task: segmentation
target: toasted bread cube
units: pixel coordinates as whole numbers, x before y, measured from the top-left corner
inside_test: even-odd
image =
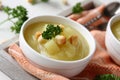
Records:
[[[41,34],[38,39],[38,42],[41,44],[48,42],[47,41],[45,38],[44,40]]]
[[[78,40],[79,40],[77,35],[72,35],[69,39],[69,40],[72,45],[76,46],[80,43],[79,42]]]
[[[66,37],[62,35],[57,35],[55,38],[55,40],[58,45],[62,45],[66,43]]]
[[[39,37],[42,33],[38,31],[38,32],[35,33],[35,39],[38,39]]]

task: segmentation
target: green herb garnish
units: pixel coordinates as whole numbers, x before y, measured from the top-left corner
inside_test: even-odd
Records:
[[[43,2],[48,2],[50,0],[40,0]]]
[[[51,39],[62,32],[62,30],[59,25],[56,25],[56,26],[52,24],[48,24],[46,28],[46,31],[43,31],[42,36],[44,39]]]
[[[28,2],[34,5],[35,4],[39,2],[48,2],[50,0],[28,0]]]
[[[27,15],[27,10],[22,6],[18,6],[15,8],[11,8],[7,6],[8,7],[3,7],[3,9],[2,9],[8,16],[8,18],[2,22],[0,24],[4,24],[2,23],[9,21],[13,23],[13,26],[11,26],[11,30],[14,31],[16,32],[14,33],[19,33],[22,25],[28,18]]]
[[[118,77],[112,74],[102,74],[104,75],[100,75],[96,76],[94,80],[120,80],[120,77]]]
[[[75,7],[74,5],[72,9],[72,13],[80,13],[84,10],[81,6],[81,3],[79,2],[80,3],[76,3]]]

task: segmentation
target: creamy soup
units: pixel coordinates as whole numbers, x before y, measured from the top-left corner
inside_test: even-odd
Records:
[[[24,36],[26,41],[31,47],[42,55],[44,55],[51,58],[59,60],[69,61],[78,60],[83,58],[87,56],[89,52],[89,47],[87,42],[85,38],[77,31],[71,27],[69,26],[71,25],[64,25],[55,23],[45,22],[37,22],[39,23],[34,23],[28,26],[24,31]],[[50,39],[47,39],[43,38],[43,32],[47,30],[46,27],[50,24],[55,26],[59,26],[62,31],[61,32],[61,33],[55,36]]]
[[[111,28],[112,28],[112,31],[116,38],[120,41],[120,21],[118,21],[114,23]]]

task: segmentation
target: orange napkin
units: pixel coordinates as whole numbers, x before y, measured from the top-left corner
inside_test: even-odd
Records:
[[[80,73],[80,74],[76,76],[71,78],[71,79],[66,78],[57,74],[56,74],[42,70],[33,65],[28,61],[27,60],[22,53],[22,52],[18,45],[14,44],[10,46],[8,50],[11,56],[19,63],[22,68],[31,74],[35,76],[40,79],[45,80],[86,80],[90,79],[88,80],[93,80],[93,79],[96,75],[103,74],[113,74],[117,76],[120,76],[120,66],[117,65],[111,58],[108,53],[106,49],[105,42],[104,44],[105,40],[105,32],[103,31],[94,30],[92,31],[91,32],[95,39],[97,44],[97,48],[92,59],[84,70],[84,71]]]
[[[120,76],[120,66],[115,63],[111,58],[108,53],[105,45],[105,31],[94,30],[92,31],[91,32],[95,39],[96,40],[97,48],[92,59],[84,70],[83,72],[73,78],[75,78],[77,80],[77,78],[81,77],[85,78],[83,77],[90,79],[88,80],[93,80],[93,79],[96,75],[105,74],[113,74],[117,76]]]

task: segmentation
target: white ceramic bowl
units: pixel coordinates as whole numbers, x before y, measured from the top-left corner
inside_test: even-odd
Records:
[[[112,59],[119,65],[120,65],[120,41],[118,40],[117,39],[112,32],[111,27],[111,25],[119,20],[120,22],[120,14],[113,16],[108,23],[106,33],[105,43],[110,56],[111,56]]]
[[[85,68],[92,57],[96,47],[95,41],[90,32],[83,26],[67,18],[59,16],[45,15],[44,16],[40,16],[32,18],[26,21],[23,25],[21,29],[20,34],[19,40],[20,46],[22,50],[23,51],[25,56],[32,62],[35,64],[36,64],[42,69],[53,72],[60,74],[67,77],[71,77],[77,75],[79,73]],[[64,61],[52,59],[47,57],[43,56],[31,48],[27,43],[24,38],[24,37],[23,33],[26,27],[31,24],[37,22],[41,22],[39,21],[52,22],[56,22],[62,24],[67,24],[72,25],[70,26],[74,28],[78,31],[84,36],[88,43],[90,50],[88,56],[82,59],[74,61]]]

